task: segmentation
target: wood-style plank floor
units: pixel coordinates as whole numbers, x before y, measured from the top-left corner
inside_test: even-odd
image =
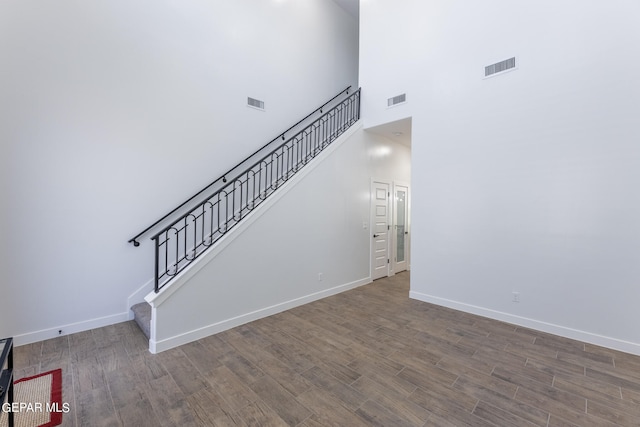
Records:
[[[405,273],[275,315],[157,355],[148,353],[146,340],[133,321],[16,348],[15,355],[18,378],[61,367],[64,375],[64,401],[71,403],[72,412],[64,416],[64,426],[306,426],[640,426],[640,357],[502,323],[409,299],[409,273]]]

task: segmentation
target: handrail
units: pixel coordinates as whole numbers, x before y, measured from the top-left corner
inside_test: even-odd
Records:
[[[158,292],[182,271],[210,248],[280,187],[317,156],[336,139],[360,119],[360,88],[344,99],[339,101],[320,116],[311,120],[296,130],[295,134],[282,142],[269,147],[251,163],[246,159],[240,172],[236,172],[223,184],[207,193],[198,203],[194,202],[181,216],[172,217],[171,222],[151,238],[155,243],[155,292]]]
[[[153,240],[157,239],[160,235],[166,232],[172,228],[173,224],[184,219],[191,214],[187,211],[186,213],[176,218],[173,223],[165,227],[152,236],[150,239]],[[256,166],[265,161],[265,159],[269,158],[272,153],[268,153],[268,154],[260,158],[255,162],[249,166],[245,168],[245,171],[248,171],[252,169]],[[252,155],[245,159],[234,168],[229,171],[232,171],[240,165],[248,160],[254,155],[259,153],[259,152],[278,139],[281,136],[278,136]],[[321,120],[327,116],[329,112],[325,113],[316,120]],[[305,120],[303,120],[287,130],[283,134],[290,130]],[[205,200],[209,199],[213,195],[209,194],[209,195],[203,199]],[[284,143],[285,144],[291,141],[297,134],[291,138]],[[314,113],[310,113],[305,119],[311,116]],[[322,108],[317,109],[313,111],[316,112]],[[277,147],[273,150],[276,150],[281,147]],[[350,88],[346,88],[342,93]],[[203,190],[197,194],[199,194],[205,191]],[[242,172],[238,175],[241,175],[245,172]],[[222,181],[226,183],[226,179]],[[327,104],[326,102],[323,106]],[[332,100],[336,98],[334,97]],[[198,206],[199,204],[195,205]]]
[[[285,134],[292,130],[313,115],[319,111],[322,113],[322,109],[344,93],[348,93],[352,86],[350,85],[327,101],[284,131],[241,161],[221,176],[203,188],[181,204],[136,235],[127,241],[137,247],[141,244],[137,239],[142,236],[167,219],[215,184],[221,181],[225,184],[227,181],[226,176],[235,170],[244,163],[259,153],[279,138],[285,139]]]

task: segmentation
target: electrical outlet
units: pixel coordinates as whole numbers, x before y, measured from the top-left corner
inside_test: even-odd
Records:
[[[520,293],[518,292],[513,292],[512,295],[512,301],[515,303],[519,303],[520,301]]]

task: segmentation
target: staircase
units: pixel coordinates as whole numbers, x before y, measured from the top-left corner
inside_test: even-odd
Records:
[[[134,314],[134,320],[146,337],[149,339],[151,335],[150,333],[151,321],[152,308],[150,304],[146,302],[142,302],[134,305],[130,308]]]
[[[360,119],[360,89],[351,94],[348,87],[245,159],[206,187],[137,235],[128,241],[136,247],[140,245],[138,239],[151,231],[159,229],[151,238],[155,245],[154,292],[158,293],[199,257],[214,246],[217,242],[335,140]],[[134,319],[146,336],[150,337],[152,309],[148,302],[133,305]]]

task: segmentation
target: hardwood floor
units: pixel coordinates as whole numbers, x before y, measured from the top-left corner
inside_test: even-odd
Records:
[[[64,416],[64,426],[307,426],[640,426],[640,357],[502,323],[409,299],[409,273],[403,273],[354,290],[305,305],[157,355],[148,353],[146,340],[133,321],[16,348],[17,378],[61,367],[64,375],[64,401],[70,402],[72,412]]]

